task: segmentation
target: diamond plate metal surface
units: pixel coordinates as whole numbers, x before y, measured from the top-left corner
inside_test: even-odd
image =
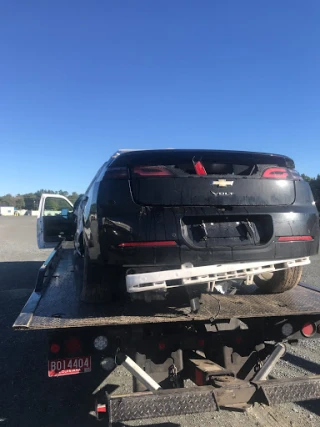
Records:
[[[154,393],[140,393],[137,395],[119,396],[109,397],[108,405],[110,422],[115,422],[142,419],[148,418],[196,413],[210,412],[218,410],[212,387],[203,387],[202,390],[192,389],[164,390]]]
[[[300,378],[287,380],[282,379],[280,380],[274,380],[257,382],[257,385],[260,385],[269,405],[290,402],[295,402],[319,399],[320,397],[320,375],[315,376],[309,376],[304,378]]]

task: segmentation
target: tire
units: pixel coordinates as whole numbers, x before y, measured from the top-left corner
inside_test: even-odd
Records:
[[[92,304],[112,302],[112,294],[110,285],[105,279],[105,272],[103,266],[99,264],[92,263],[91,258],[90,260],[88,249],[86,245],[84,245],[84,257],[83,274],[83,278],[82,291],[80,296],[80,300],[87,303],[94,303]]]
[[[289,290],[294,288],[300,282],[302,274],[302,266],[297,266],[299,267],[295,267],[270,273],[264,273],[260,275],[255,276],[255,283],[259,289],[264,293],[271,294],[282,293]]]

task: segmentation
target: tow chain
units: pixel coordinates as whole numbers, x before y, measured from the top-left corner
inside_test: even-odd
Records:
[[[263,365],[263,363],[261,359],[258,359],[256,364],[254,368],[254,372],[256,373],[259,372]]]
[[[172,387],[175,388],[179,388],[179,383],[178,372],[177,368],[174,363],[174,359],[173,361],[173,363],[168,369],[168,373],[169,379],[172,384]]]

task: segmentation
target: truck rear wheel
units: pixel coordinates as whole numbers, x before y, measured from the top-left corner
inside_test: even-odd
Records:
[[[92,262],[89,256],[88,249],[86,245],[84,245],[84,255],[83,278],[83,282],[81,295],[80,297],[81,301],[88,303],[104,303],[112,301],[112,294],[110,284],[106,279],[106,272],[103,266],[97,263],[92,263]]]
[[[283,270],[273,272],[269,273],[265,273],[255,276],[255,283],[260,290],[264,293],[282,293],[291,289],[298,285],[301,279],[302,273],[302,266],[297,266],[299,267],[295,267]]]

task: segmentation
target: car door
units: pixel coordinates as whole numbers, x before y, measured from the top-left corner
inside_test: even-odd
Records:
[[[65,197],[61,195],[51,194],[42,194],[40,201],[37,222],[37,240],[39,249],[48,248],[54,248],[62,240],[72,240],[75,232],[75,222],[72,203]]]

